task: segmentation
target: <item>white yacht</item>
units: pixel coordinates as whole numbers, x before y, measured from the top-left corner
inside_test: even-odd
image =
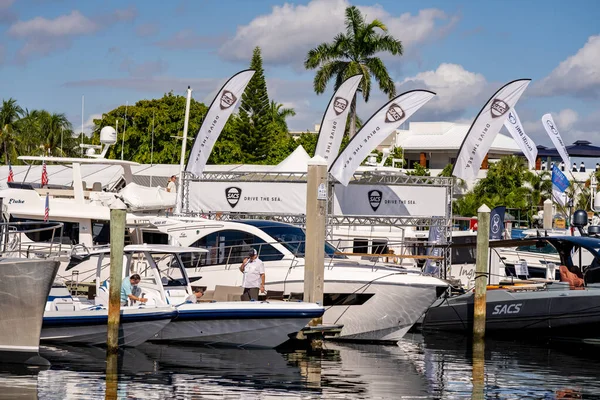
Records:
[[[237,268],[251,248],[256,249],[266,268],[266,290],[280,292],[293,299],[303,299],[305,234],[301,228],[283,223],[261,220],[221,221],[217,220],[174,218],[156,218],[151,221],[157,230],[143,232],[144,241],[158,243],[173,240],[179,245],[204,248],[209,250],[185,270],[194,285],[212,290],[218,285],[241,286],[242,275]],[[367,263],[348,259],[338,254],[335,248],[327,242],[324,277],[324,324],[343,324],[340,338],[349,340],[398,341],[448,286],[443,280],[424,275],[416,268],[403,268],[393,264]]]
[[[199,255],[207,253],[204,249],[165,245],[144,245],[125,245],[124,277],[137,272],[142,279],[139,285],[141,296],[147,298],[146,307],[163,307],[169,305],[175,306],[177,314],[173,320],[150,338],[149,341],[167,341],[188,342],[241,347],[273,348],[279,346],[305,327],[311,319],[321,317],[324,311],[323,307],[314,303],[274,301],[216,301],[193,303],[187,299],[193,293],[185,266],[199,259]],[[108,280],[96,279],[97,298],[96,303],[106,304],[109,284]],[[110,255],[109,249],[94,252],[92,258],[96,258],[98,277],[101,270],[108,270],[106,262]]]

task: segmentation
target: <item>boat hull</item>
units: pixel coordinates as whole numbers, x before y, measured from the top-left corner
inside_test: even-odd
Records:
[[[323,316],[324,309],[316,304],[284,302],[216,302],[212,303],[184,304],[178,307],[178,316],[155,337],[151,341],[169,341],[202,343],[208,345],[215,345],[260,348],[275,348],[289,339],[291,335],[301,330],[311,319]]]
[[[559,289],[528,292],[511,292],[504,290],[496,290],[488,291],[486,297],[486,335],[499,334],[505,336],[521,337],[528,336],[572,339],[592,342],[600,340],[600,289],[570,290],[562,284],[555,284]],[[472,293],[452,299],[440,300],[433,305],[425,316],[422,327],[423,331],[449,331],[467,333],[472,332],[474,302]]]
[[[99,345],[106,345],[107,335],[108,310],[104,308],[94,310],[61,311],[53,312],[45,312],[41,335],[41,340],[45,342],[77,344],[98,346]],[[121,310],[119,333],[119,346],[132,347],[138,346],[153,337],[168,325],[177,313],[172,307],[144,308],[127,307]]]
[[[0,355],[2,362],[29,363],[45,363],[39,356],[39,344],[42,319],[48,295],[59,265],[59,261],[31,259],[0,259],[0,311]]]

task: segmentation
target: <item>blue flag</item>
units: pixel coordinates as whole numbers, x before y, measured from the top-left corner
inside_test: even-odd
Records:
[[[494,208],[491,212],[490,216],[490,220],[489,239],[492,240],[498,240],[502,239],[502,235],[504,231],[504,222],[506,207],[504,206],[499,206]]]
[[[560,192],[564,192],[568,187],[570,183],[568,179],[556,165],[554,165],[552,169],[552,183]]]

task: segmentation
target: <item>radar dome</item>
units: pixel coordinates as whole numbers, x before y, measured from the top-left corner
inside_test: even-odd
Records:
[[[108,144],[111,145],[116,143],[117,141],[117,133],[115,129],[110,126],[106,126],[101,129],[100,134],[100,142],[104,144]]]

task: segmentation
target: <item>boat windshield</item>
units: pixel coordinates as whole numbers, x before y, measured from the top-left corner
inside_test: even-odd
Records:
[[[517,251],[544,254],[553,254],[557,256],[558,252],[555,247],[550,244],[551,243],[544,242],[542,247],[538,242],[538,244],[519,246],[516,249]]]
[[[290,225],[281,224],[275,225],[256,225],[252,224],[266,233],[284,246],[295,255],[299,257],[304,257],[305,253],[305,246],[306,236],[304,231],[302,228]],[[335,253],[340,251],[326,241],[325,244],[325,253],[326,257],[341,258],[346,258],[345,256]]]

